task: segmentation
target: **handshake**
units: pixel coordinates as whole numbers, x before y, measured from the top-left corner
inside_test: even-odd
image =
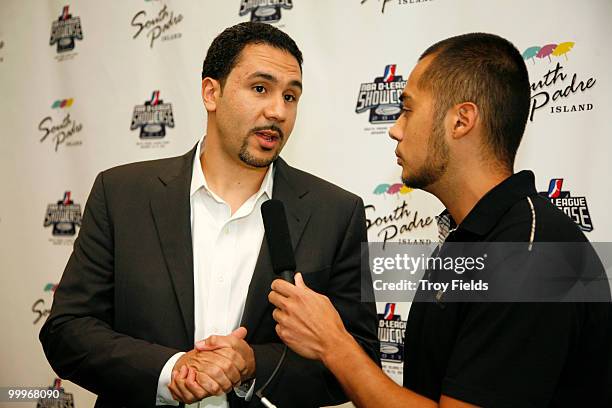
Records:
[[[244,339],[247,332],[246,328],[240,327],[229,335],[225,336],[212,336],[196,343],[194,349],[181,356],[174,366],[172,374],[172,380],[168,387],[174,399],[182,403],[190,404],[201,400],[206,397],[225,394],[241,383],[255,377],[255,360],[253,350]]]

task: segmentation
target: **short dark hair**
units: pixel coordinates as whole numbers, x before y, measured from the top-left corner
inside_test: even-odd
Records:
[[[202,79],[209,77],[221,81],[222,87],[231,71],[237,63],[240,54],[246,45],[251,44],[266,44],[288,52],[297,60],[301,71],[303,60],[302,53],[292,38],[288,35],[274,26],[268,24],[255,22],[243,22],[226,29],[215,38],[209,48],[203,64],[202,73]]]
[[[420,60],[431,54],[434,58],[419,80],[418,87],[433,92],[437,119],[442,118],[451,106],[464,102],[472,102],[478,106],[488,138],[487,143],[495,158],[512,170],[517,150],[526,126],[530,104],[530,87],[527,69],[521,54],[511,42],[497,35],[482,33],[471,33],[449,38],[432,45],[421,55]]]

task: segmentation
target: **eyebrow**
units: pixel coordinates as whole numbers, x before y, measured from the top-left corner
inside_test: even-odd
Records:
[[[412,96],[407,94],[403,92],[400,96],[399,99],[400,103],[402,103],[402,104],[409,101],[413,100]]]
[[[279,81],[276,77],[268,73],[257,71],[249,76],[248,78],[251,79],[261,78],[273,83],[277,84]],[[298,87],[302,92],[303,88],[303,87],[301,82],[297,80],[293,80],[289,82],[289,86]]]

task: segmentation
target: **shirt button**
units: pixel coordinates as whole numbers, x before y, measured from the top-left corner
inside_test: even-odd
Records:
[[[220,275],[217,277],[217,281],[220,283],[223,283],[224,281],[224,279],[222,275]]]

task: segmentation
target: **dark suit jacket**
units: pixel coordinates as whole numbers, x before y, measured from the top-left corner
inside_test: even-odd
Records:
[[[104,171],[97,176],[85,208],[81,228],[72,253],[55,294],[51,313],[40,333],[40,339],[51,366],[62,377],[78,384],[98,395],[96,406],[154,406],[159,373],[166,362],[175,352],[193,349],[194,338],[194,292],[189,190],[195,149],[180,157],[131,164]],[[282,159],[277,159],[272,197],[284,201],[298,269],[312,288],[329,296],[350,332],[370,356],[378,362],[377,326],[375,304],[360,302],[362,287],[372,290],[369,274],[360,274],[360,244],[367,241],[363,202],[360,198],[329,183],[287,165]],[[279,358],[283,347],[276,333],[267,296],[274,278],[267,246],[264,239],[249,288],[242,323],[248,330],[247,340],[255,352],[257,385],[261,386],[269,377]],[[338,383],[321,363],[304,359],[290,351],[279,374],[266,390],[265,395],[280,407],[311,407],[341,403],[347,400]],[[231,393],[228,397],[232,407],[261,406],[256,397],[248,404]]]

